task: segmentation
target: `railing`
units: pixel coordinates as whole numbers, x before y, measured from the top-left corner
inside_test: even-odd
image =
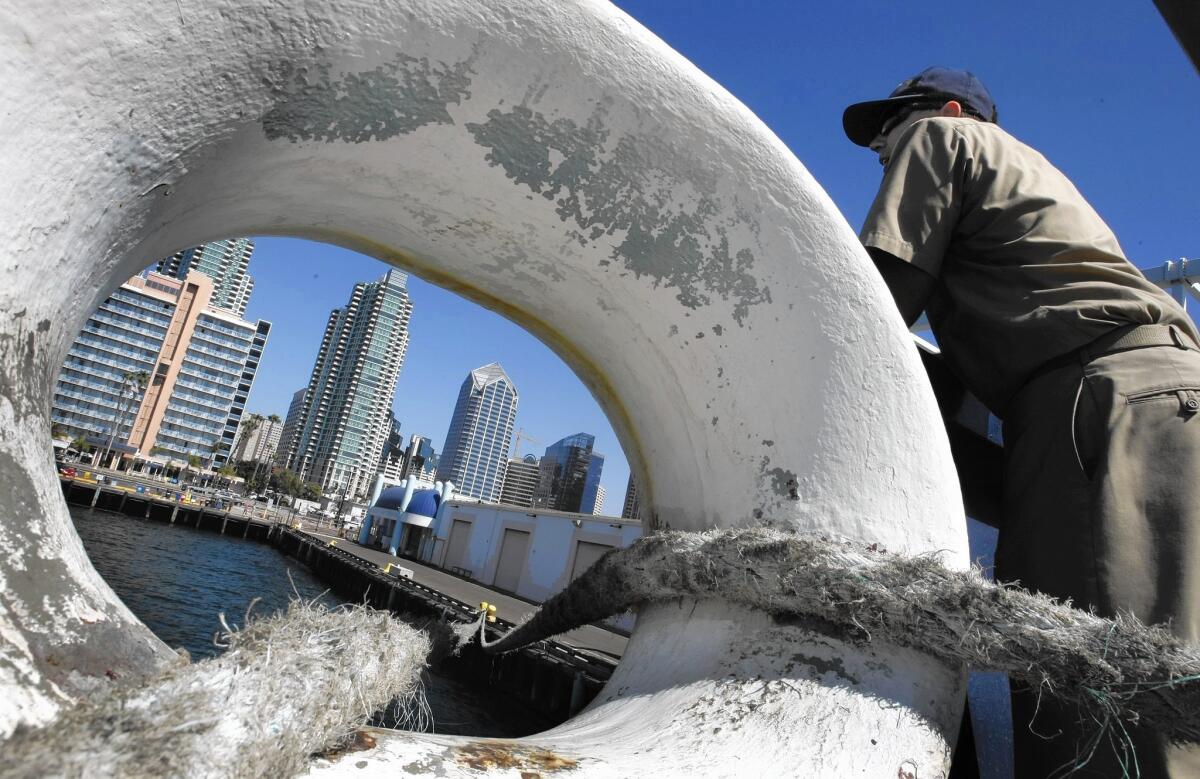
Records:
[[[82,351],[74,346],[69,350],[68,355],[117,368],[123,371],[128,371],[132,368],[139,370],[150,370],[153,366],[153,361],[149,359],[139,357],[135,358],[131,357],[130,361],[122,363],[99,355],[90,354]],[[130,362],[139,363],[131,367]]]

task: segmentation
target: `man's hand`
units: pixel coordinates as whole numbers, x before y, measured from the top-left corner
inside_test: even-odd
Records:
[[[912,326],[926,306],[933,293],[936,283],[936,279],[924,271],[888,253],[869,246],[867,250],[890,291],[907,326]]]

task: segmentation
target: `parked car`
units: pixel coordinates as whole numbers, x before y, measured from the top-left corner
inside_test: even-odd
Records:
[[[77,476],[77,471],[73,466],[59,466],[59,471],[62,476],[66,477],[73,478]]]

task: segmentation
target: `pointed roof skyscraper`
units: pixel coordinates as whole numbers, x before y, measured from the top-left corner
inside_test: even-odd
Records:
[[[458,493],[486,502],[499,502],[519,396],[510,378],[499,363],[492,363],[471,371],[463,382],[445,441],[437,472],[437,480],[453,482]]]

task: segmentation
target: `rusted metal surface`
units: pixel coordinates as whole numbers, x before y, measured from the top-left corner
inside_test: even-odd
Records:
[[[525,772],[534,772],[542,774],[573,770],[579,766],[578,760],[562,756],[552,750],[519,742],[481,740],[453,747],[454,759],[460,764],[478,771],[487,771],[493,769],[515,769]]]

